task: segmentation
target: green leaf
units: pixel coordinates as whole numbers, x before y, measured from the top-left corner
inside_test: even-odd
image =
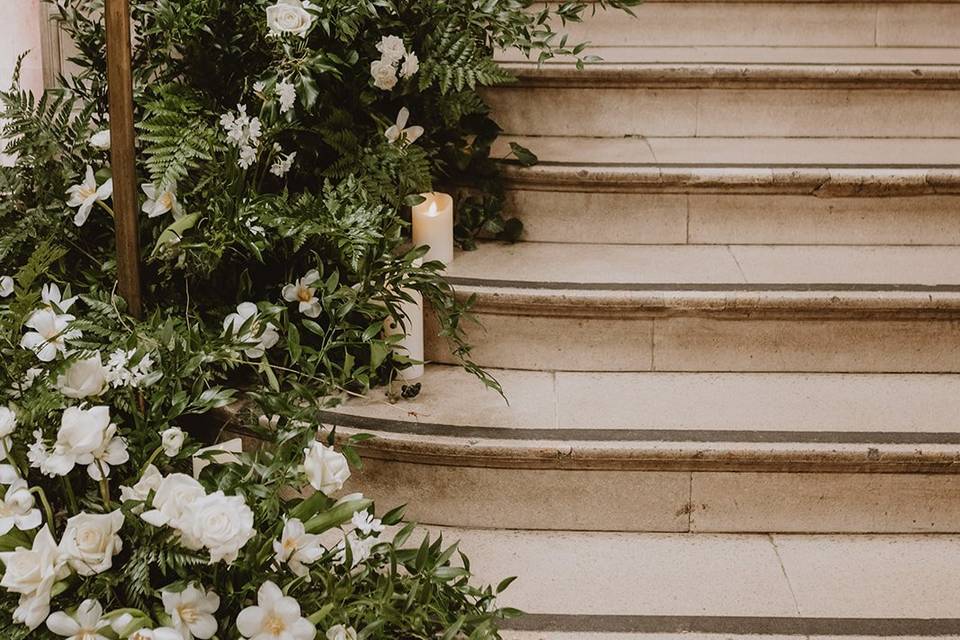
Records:
[[[528,167],[536,165],[538,162],[537,156],[530,151],[530,150],[515,142],[510,142],[510,146],[512,153],[522,165]]]

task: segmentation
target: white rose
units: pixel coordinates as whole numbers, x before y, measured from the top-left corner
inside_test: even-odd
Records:
[[[89,140],[89,144],[96,149],[107,150],[111,148],[111,133],[109,129],[105,129],[92,135]]]
[[[63,395],[71,398],[80,399],[90,396],[97,396],[103,393],[108,387],[107,372],[103,365],[101,355],[99,351],[91,357],[72,363],[65,373],[58,376],[56,386]]]
[[[352,627],[345,627],[341,623],[330,628],[326,633],[327,640],[357,640],[357,631]]]
[[[124,522],[124,517],[120,509],[106,514],[93,514],[81,513],[69,518],[59,546],[62,554],[68,563],[79,575],[88,576],[99,574],[111,569],[113,556],[122,550],[122,542],[118,533]]]
[[[120,486],[120,498],[121,502],[125,502],[133,500],[140,501],[146,501],[151,491],[156,491],[159,487],[163,479],[163,476],[155,465],[150,464],[144,471],[140,479],[132,487],[126,486]]]
[[[404,58],[403,64],[400,69],[400,75],[404,78],[411,78],[419,69],[419,60],[416,54],[410,51]]]
[[[396,64],[405,56],[406,52],[405,45],[402,39],[397,36],[390,35],[382,37],[381,41],[376,46],[377,50],[381,52],[383,61],[390,64]]]
[[[185,435],[183,431],[178,427],[171,427],[161,432],[162,445],[165,454],[169,457],[174,457],[178,455],[184,443]]]
[[[382,90],[388,91],[393,89],[397,83],[396,71],[393,64],[385,60],[376,60],[371,63],[370,72],[373,78],[374,86]]]
[[[305,38],[315,17],[307,11],[307,7],[311,6],[309,2],[302,2],[298,0],[278,0],[276,4],[266,9],[267,25],[273,35],[280,35],[284,33],[291,33]]]
[[[309,447],[304,449],[304,469],[311,485],[317,490],[328,496],[342,488],[344,484],[351,474],[347,460],[342,454],[330,448],[325,447],[321,442],[313,441]]]
[[[5,438],[13,434],[17,425],[15,412],[7,406],[0,406],[0,438]]]
[[[241,549],[256,534],[253,525],[253,513],[240,496],[227,496],[220,490],[193,501],[189,511],[179,522],[183,545],[192,549],[205,548],[209,551],[211,562],[224,561],[230,564],[236,559]]]
[[[39,530],[30,549],[19,547],[14,551],[0,553],[0,560],[4,567],[4,573],[0,583],[0,587],[20,595],[18,606],[13,613],[13,620],[25,625],[32,630],[39,626],[49,616],[51,591],[54,583],[68,575],[69,571],[60,555],[59,549],[48,528],[45,527]]]
[[[76,464],[94,465],[94,454],[109,445],[110,416],[108,406],[96,406],[89,409],[83,409],[73,406],[64,411],[53,452],[43,463],[43,471],[50,475],[65,475],[71,471]]]
[[[204,488],[193,478],[185,474],[176,473],[163,478],[160,482],[153,499],[153,509],[142,514],[142,519],[155,526],[163,526],[169,524],[175,527],[179,527],[179,523],[195,501],[206,495]]]

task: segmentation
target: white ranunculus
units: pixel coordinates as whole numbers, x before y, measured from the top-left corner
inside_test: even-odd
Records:
[[[85,410],[75,406],[66,408],[63,414],[53,451],[46,459],[41,470],[49,475],[67,475],[76,464],[94,465],[94,454],[109,444],[108,432],[111,426],[108,406],[96,406]]]
[[[109,640],[108,636],[100,632],[109,629],[110,625],[109,620],[103,618],[103,609],[98,601],[89,599],[82,602],[73,615],[69,615],[65,612],[59,611],[50,615],[46,622],[48,629],[54,633],[66,637],[70,640]]]
[[[89,144],[93,147],[102,150],[106,150],[110,149],[111,143],[111,133],[109,129],[105,129],[93,134],[89,139]]]
[[[289,302],[298,302],[298,310],[308,317],[313,318],[318,317],[322,310],[319,300],[316,295],[316,288],[311,286],[320,280],[320,273],[316,270],[311,270],[294,283],[285,285],[282,290],[283,299]]]
[[[302,617],[299,603],[294,598],[284,595],[280,588],[271,581],[265,581],[258,590],[258,604],[244,609],[239,614],[236,621],[237,629],[244,638],[259,640],[313,640],[316,635],[316,628],[310,621]]]
[[[65,396],[76,399],[100,395],[108,388],[107,371],[103,365],[101,354],[98,350],[93,356],[73,362],[64,374],[59,375],[56,382],[57,389]]]
[[[142,519],[155,526],[171,525],[176,527],[195,501],[206,495],[204,488],[198,481],[188,475],[180,473],[174,473],[163,478],[156,489],[152,503],[153,509],[142,514]]]
[[[77,574],[84,576],[90,576],[105,572],[112,567],[113,556],[122,551],[122,541],[118,534],[124,522],[124,517],[120,509],[106,514],[88,514],[82,512],[69,518],[59,546],[64,558]]]
[[[424,132],[423,127],[418,126],[406,127],[410,114],[408,109],[405,107],[398,112],[396,123],[386,130],[385,135],[389,143],[395,143],[400,142],[401,145],[412,144],[422,136]]]
[[[224,330],[229,332],[236,336],[237,340],[245,344],[244,353],[251,358],[260,358],[266,350],[274,346],[279,341],[279,335],[274,324],[268,322],[264,324],[259,318],[259,312],[256,305],[251,302],[244,302],[237,306],[237,312],[228,315],[223,322]],[[251,318],[255,319],[242,334],[238,333],[242,326]]]
[[[175,524],[180,531],[182,545],[192,549],[206,548],[209,552],[211,562],[224,561],[229,564],[237,558],[239,552],[256,533],[253,527],[254,518],[252,510],[248,507],[241,496],[227,496],[220,490],[197,499],[190,505],[189,509]]]
[[[13,278],[9,275],[0,276],[0,297],[8,297],[13,294],[14,290],[15,282]]]
[[[351,476],[348,462],[344,455],[324,445],[317,441],[313,441],[310,446],[304,449],[304,469],[310,483],[314,488],[328,496],[341,489],[346,481]]]
[[[419,69],[419,60],[417,56],[414,52],[408,52],[404,58],[403,63],[400,68],[400,74],[402,78],[409,78],[416,74]]]
[[[17,424],[16,414],[12,409],[7,406],[0,405],[0,439],[6,438],[12,435],[16,428]]]
[[[168,212],[172,212],[174,219],[180,219],[183,215],[182,208],[177,199],[176,192],[176,185],[165,185],[159,188],[152,184],[147,183],[141,184],[141,188],[147,199],[142,206],[142,210],[147,216],[151,218],[160,216]]]
[[[297,0],[278,0],[276,4],[266,8],[267,25],[272,35],[280,35],[288,32],[305,38],[310,29],[314,17],[307,9],[312,6],[309,2]]]
[[[280,564],[287,563],[293,573],[299,577],[307,576],[309,570],[305,565],[312,564],[321,558],[325,551],[320,542],[320,536],[306,533],[303,522],[295,517],[285,521],[280,539],[274,541],[273,545],[276,561]]]
[[[30,549],[19,547],[13,552],[0,552],[0,560],[4,567],[4,572],[0,585],[8,591],[21,595],[18,606],[13,613],[14,621],[25,625],[32,630],[42,624],[49,614],[51,591],[54,583],[68,575],[69,569],[60,555],[59,549],[48,528],[44,527],[38,531]]]
[[[382,54],[382,58],[386,63],[394,64],[398,63],[406,54],[405,45],[401,37],[391,35],[382,37],[380,42],[376,46],[377,50]]]
[[[68,198],[67,206],[79,208],[74,218],[74,224],[79,227],[85,223],[94,205],[99,201],[103,201],[112,196],[112,179],[109,179],[101,185],[97,185],[94,172],[91,166],[87,164],[84,182],[69,187],[67,191]]]
[[[391,91],[396,85],[398,80],[394,63],[382,59],[373,61],[370,66],[370,71],[373,81],[374,86],[385,91]]]
[[[158,468],[154,464],[149,464],[138,481],[132,486],[120,486],[120,498],[121,502],[134,501],[146,501],[151,491],[156,491],[159,487],[163,479],[163,477]]]
[[[161,591],[161,598],[165,611],[171,617],[173,626],[186,640],[197,638],[201,640],[206,640],[214,636],[217,630],[217,621],[213,615],[219,607],[220,599],[218,595],[212,591],[204,591],[190,583],[187,588],[180,592]]]
[[[161,437],[162,445],[165,455],[169,457],[174,457],[178,455],[185,441],[185,433],[178,427],[171,427],[161,432]]]
[[[0,504],[0,536],[7,534],[15,527],[23,532],[37,528],[42,522],[41,512],[35,508],[35,500],[25,480],[18,478],[8,485]]]
[[[346,627],[342,624],[338,624],[327,630],[326,635],[327,640],[357,640],[357,631],[352,627]]]
[[[50,309],[41,309],[32,313],[25,323],[26,327],[33,330],[25,333],[20,342],[22,347],[34,351],[40,361],[49,362],[55,359],[58,353],[62,354],[66,353],[66,341],[78,338],[83,334],[78,330],[69,330],[69,324],[76,318],[68,314],[57,314]]]

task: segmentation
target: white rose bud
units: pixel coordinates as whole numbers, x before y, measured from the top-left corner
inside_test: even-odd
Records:
[[[101,573],[111,568],[113,556],[122,550],[122,541],[117,534],[125,521],[120,509],[107,514],[93,514],[81,513],[69,518],[60,544],[60,550],[70,566],[81,576],[89,576]]]
[[[346,481],[351,475],[347,459],[340,453],[331,448],[325,447],[321,442],[313,441],[309,447],[304,449],[304,469],[311,485],[317,490],[328,496],[341,489]]]
[[[174,457],[178,455],[184,443],[185,435],[183,431],[178,427],[171,427],[161,432],[162,445],[165,455],[169,457]]]
[[[190,549],[206,548],[210,553],[210,562],[216,562],[222,560],[229,564],[235,560],[243,546],[256,534],[253,525],[253,513],[240,496],[227,496],[220,490],[195,500],[188,511],[178,522],[182,537],[181,542]]]
[[[72,363],[65,373],[58,376],[56,383],[57,388],[64,396],[76,399],[80,399],[91,396],[99,396],[108,388],[107,372],[102,363],[101,355],[99,351],[91,357]]]
[[[273,35],[280,35],[288,32],[305,38],[315,17],[306,9],[311,6],[309,2],[302,2],[298,0],[278,0],[276,4],[266,9],[267,25]]]
[[[370,71],[373,78],[374,86],[382,90],[387,91],[392,90],[397,84],[397,78],[394,64],[384,60],[378,60],[371,63]]]

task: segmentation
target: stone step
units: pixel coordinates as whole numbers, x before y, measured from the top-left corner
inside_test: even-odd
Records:
[[[541,160],[534,168],[505,163],[504,170],[509,186],[507,212],[524,220],[526,240],[551,242],[660,244],[960,244],[960,139],[758,138],[606,138],[504,136],[493,149],[494,157],[507,158],[511,141],[531,149]]]
[[[515,629],[504,638],[514,640],[607,640],[683,638],[698,640],[797,638],[960,638],[960,621],[955,594],[960,582],[960,537],[944,535],[716,535],[493,531],[448,528],[443,531],[445,539],[460,539],[478,579],[495,582],[505,576],[520,576],[499,598],[500,604],[524,609],[529,615],[506,623]]]
[[[476,296],[474,312],[482,327],[466,325],[474,359],[482,366],[536,370],[648,371],[937,372],[960,372],[960,246],[793,246],[727,245],[723,246],[562,244],[525,242],[512,245],[485,243],[475,252],[460,252],[448,270],[448,278],[460,297]],[[439,362],[450,362],[449,350],[428,313],[426,358]]]
[[[502,62],[520,81],[486,92],[498,124],[508,133],[559,136],[605,136],[710,137],[714,136],[873,137],[955,137],[960,135],[960,114],[949,107],[960,98],[960,49],[841,48],[837,50],[818,48],[661,48],[625,47],[597,50],[605,59],[579,70],[574,63],[559,61],[539,65],[527,62]]]
[[[633,10],[637,19],[630,19],[620,12],[599,10],[580,24],[569,24],[559,28],[569,35],[569,42],[588,42],[597,47],[622,46],[798,46],[825,47],[957,47],[956,33],[960,27],[960,6],[955,2],[876,1],[866,2],[774,0],[720,1],[682,1],[676,2],[647,2]]]
[[[460,368],[429,365],[418,397],[391,404],[381,389],[327,412],[321,419],[343,435],[361,432],[377,436],[360,447],[365,467],[354,475],[350,490],[360,490],[389,506],[416,496],[407,509],[409,517],[425,524],[496,528],[692,532],[960,532],[960,440],[954,419],[960,409],[960,376],[943,374],[781,374],[611,373],[491,371],[502,385],[510,405]]]

